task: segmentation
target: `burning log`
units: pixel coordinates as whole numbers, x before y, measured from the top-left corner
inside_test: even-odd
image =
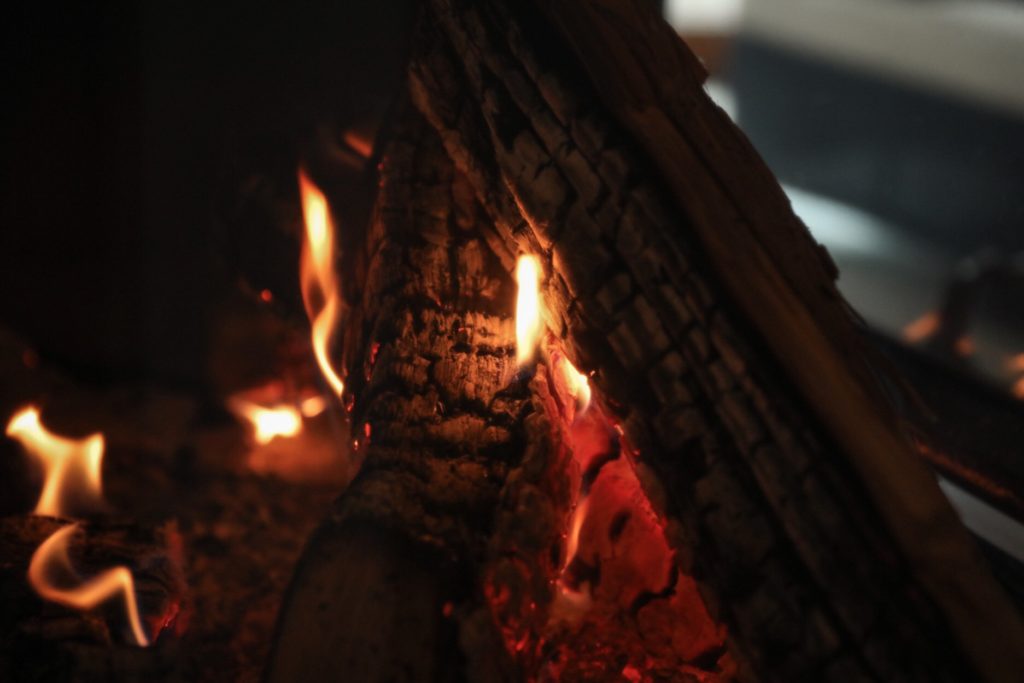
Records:
[[[833,266],[790,209],[778,184],[737,129],[702,93],[702,68],[648,5],[638,0],[527,3],[436,1],[426,3],[409,69],[412,100],[429,125],[408,107],[381,153],[380,188],[371,226],[345,226],[363,241],[339,263],[357,293],[339,336],[365,465],[308,547],[283,610],[269,680],[327,680],[343,672],[355,680],[773,680],[1012,681],[1024,663],[1024,629],[922,462],[912,454],[878,384],[871,357],[835,287]],[[514,286],[510,274],[521,254],[539,255],[548,339],[534,363],[520,367],[513,339]],[[594,406],[582,436],[559,359],[592,374]]]

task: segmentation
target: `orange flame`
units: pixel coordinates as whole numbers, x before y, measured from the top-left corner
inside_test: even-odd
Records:
[[[46,469],[45,483],[35,509],[36,514],[55,516],[70,514],[72,508],[84,503],[89,508],[101,507],[102,502],[101,469],[104,446],[103,434],[97,433],[80,440],[74,440],[56,436],[45,429],[41,423],[38,409],[34,406],[28,406],[14,415],[7,425],[6,434],[20,442],[27,452],[40,461]]]
[[[1015,383],[1012,389],[1012,392],[1015,398],[1019,399],[1024,401],[1024,377],[1020,377]]]
[[[298,175],[305,228],[300,267],[301,275],[301,289],[306,310],[312,326],[312,345],[317,362],[324,377],[336,395],[341,396],[345,384],[330,362],[329,350],[334,328],[341,310],[341,300],[335,277],[334,267],[335,257],[335,228],[325,196],[309,179],[301,168]]]
[[[130,571],[124,566],[113,567],[90,579],[80,579],[71,565],[68,555],[68,546],[71,535],[79,528],[77,524],[72,524],[57,531],[41,544],[32,557],[28,573],[29,582],[42,598],[75,609],[87,610],[118,596],[124,598],[127,615],[135,642],[140,646],[148,646],[149,640],[142,625],[135,595],[133,578]],[[66,583],[78,584],[67,588],[57,587],[61,576]]]
[[[536,256],[524,255],[518,259],[516,273],[518,288],[516,315],[517,360],[519,365],[524,365],[532,359],[539,343],[542,330],[541,315],[541,304],[539,291],[540,263]]]
[[[92,508],[102,505],[101,470],[104,447],[103,435],[98,433],[77,441],[51,434],[41,423],[38,409],[34,406],[28,406],[15,414],[9,422],[5,433],[20,442],[26,450],[42,462],[46,469],[46,480],[34,513],[55,516],[68,515],[84,503]],[[110,569],[91,579],[83,580],[73,571],[67,552],[68,541],[79,525],[71,525],[56,532],[40,545],[31,559],[28,574],[28,581],[41,597],[66,606],[81,609],[91,609],[117,595],[123,596],[129,621],[136,644],[146,646],[149,641],[141,624],[131,572],[121,565]],[[60,576],[68,588],[57,587]]]
[[[234,398],[229,401],[229,406],[236,415],[246,421],[253,428],[253,437],[258,444],[263,445],[268,443],[278,437],[289,437],[294,436],[302,430],[302,415],[299,410],[293,406],[285,404],[271,407],[266,407],[238,398]]]

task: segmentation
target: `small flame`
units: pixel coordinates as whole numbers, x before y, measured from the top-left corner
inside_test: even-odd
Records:
[[[229,400],[229,406],[236,415],[249,423],[253,430],[253,436],[256,442],[261,445],[269,443],[277,437],[291,437],[296,435],[302,430],[302,414],[299,409],[287,404],[266,407],[238,398]]]
[[[569,531],[566,538],[566,549],[564,562],[562,568],[562,574],[566,571],[577,553],[581,531],[584,523],[587,517],[589,505],[589,497],[584,497],[576,506],[573,512],[573,516]]]
[[[34,406],[28,406],[14,415],[7,425],[6,434],[20,442],[26,451],[42,463],[46,471],[45,483],[35,509],[36,514],[54,516],[71,514],[72,510],[80,505],[90,508],[102,507],[101,469],[104,446],[103,435],[98,433],[79,440],[68,439],[52,434],[41,423],[38,409]]]
[[[142,647],[148,646],[149,640],[142,625],[134,589],[134,582],[130,571],[124,566],[115,567],[89,579],[81,579],[73,569],[68,556],[68,546],[70,538],[78,528],[78,524],[72,524],[57,531],[41,544],[32,557],[28,573],[29,582],[41,597],[64,606],[82,610],[89,610],[119,595],[125,602],[126,612],[135,642]],[[60,576],[66,581],[77,585],[67,588],[61,588],[56,585]]]
[[[532,359],[539,343],[542,330],[541,317],[541,304],[539,291],[540,263],[536,256],[524,255],[518,259],[516,274],[518,289],[516,316],[517,361],[519,365],[525,365]]]
[[[104,447],[103,435],[99,433],[77,440],[58,436],[48,431],[41,423],[38,408],[29,406],[16,413],[8,423],[6,433],[20,442],[26,450],[43,463],[46,469],[45,484],[35,510],[36,514],[55,516],[70,515],[82,505],[98,509],[102,504],[101,470]],[[79,525],[70,525],[56,532],[40,545],[31,559],[28,575],[29,582],[42,598],[73,608],[90,610],[118,594],[123,597],[135,641],[139,646],[147,646],[149,641],[141,624],[131,572],[124,566],[114,567],[91,579],[83,580],[73,571],[67,552],[68,541]],[[57,585],[60,576],[69,587],[61,588]]]
[[[575,403],[574,417],[578,417],[587,411],[591,401],[592,394],[588,377],[579,371],[565,355],[560,353],[556,365],[561,373],[566,390]]]
[[[335,251],[335,228],[325,196],[309,179],[304,171],[299,169],[299,182],[305,229],[300,268],[301,272],[301,288],[304,302],[312,327],[312,345],[317,362],[324,377],[336,395],[341,396],[344,389],[344,383],[331,363],[329,355],[330,344],[341,307],[341,300],[334,273]]]
[[[929,312],[905,326],[903,330],[903,336],[904,340],[910,343],[914,343],[922,341],[932,336],[938,331],[941,321],[939,314],[936,312]]]

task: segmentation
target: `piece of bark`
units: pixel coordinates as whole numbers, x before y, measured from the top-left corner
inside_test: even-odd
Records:
[[[702,69],[680,42],[643,2],[549,2],[516,6],[436,0],[413,60],[413,95],[492,216],[495,229],[489,242],[510,269],[516,252],[540,253],[548,260],[548,321],[619,413],[625,431],[671,492],[671,512],[681,520],[678,551],[694,567],[713,612],[728,622],[734,651],[750,679],[855,680],[877,677],[887,680],[1013,680],[1024,652],[1021,625],[925,466],[910,453],[875,381],[850,315],[834,287],[831,265],[791,211],[775,180],[730,121],[701,93]]]

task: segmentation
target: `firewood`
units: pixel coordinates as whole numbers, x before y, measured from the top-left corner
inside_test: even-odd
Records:
[[[702,92],[702,67],[647,3],[635,0],[525,2],[429,0],[412,50],[409,92],[430,128],[401,105],[402,123],[383,150],[375,218],[338,265],[352,287],[342,347],[365,464],[361,473],[311,541],[283,609],[269,680],[328,680],[348,670],[362,680],[526,680],[537,676],[558,554],[571,505],[563,433],[544,364],[525,372],[514,366],[511,273],[519,253],[538,254],[545,264],[547,324],[578,368],[592,373],[600,404],[638,453],[630,456],[672,544],[675,572],[695,585],[692,601],[643,617],[663,632],[646,643],[654,654],[676,622],[705,611],[728,630],[727,652],[694,650],[675,670],[647,672],[673,680],[718,677],[746,680],[1013,681],[1024,656],[1024,629],[923,463],[912,454],[877,382],[872,357],[834,283],[834,267],[790,209],[777,182],[735,126]],[[621,662],[607,677],[641,674],[624,666],[610,631],[596,631],[578,652]]]

